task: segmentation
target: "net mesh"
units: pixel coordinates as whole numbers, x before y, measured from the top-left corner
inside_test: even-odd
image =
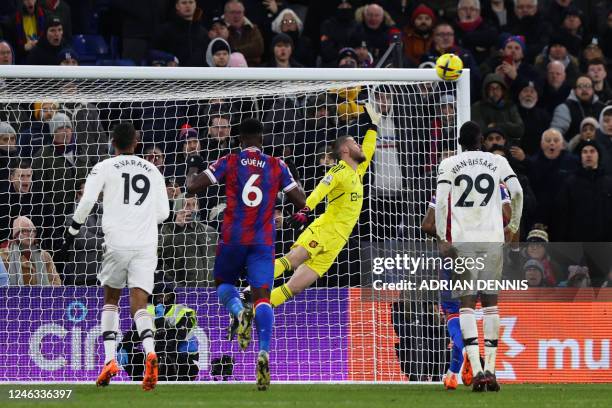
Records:
[[[400,253],[421,254],[432,249],[419,227],[432,194],[436,164],[455,147],[457,93],[454,84],[441,82],[290,81],[70,80],[4,78],[0,83],[1,159],[0,252],[7,270],[0,311],[0,380],[94,381],[104,360],[99,321],[103,301],[102,290],[95,285],[103,254],[102,204],[96,204],[66,258],[60,249],[65,225],[69,223],[90,167],[113,154],[109,133],[117,122],[132,121],[140,134],[138,153],[156,165],[165,176],[172,216],[160,227],[157,279],[166,282],[165,292],[175,294],[175,302],[195,310],[198,326],[187,331],[156,330],[157,347],[161,354],[162,380],[250,380],[254,379],[255,346],[241,354],[237,345],[224,339],[229,317],[220,305],[213,287],[212,270],[225,202],[223,186],[213,187],[195,199],[184,196],[185,160],[191,154],[200,154],[209,163],[237,148],[237,126],[243,118],[257,117],[264,123],[264,152],[283,158],[308,195],[334,163],[329,144],[339,136],[353,135],[361,142],[369,123],[362,104],[370,101],[382,115],[375,156],[364,182],[365,196],[361,218],[334,265],[312,288],[275,310],[276,319],[272,345],[272,381],[439,381],[449,362],[445,324],[438,311],[438,296],[434,293],[416,297],[404,294],[381,295],[369,289],[376,277],[372,272],[372,259]],[[141,379],[143,356],[130,320],[127,295],[120,302],[121,380]],[[277,255],[287,253],[298,234],[282,225],[293,209],[280,196],[277,202]],[[412,275],[397,271],[397,278],[417,281],[435,272],[424,270]],[[326,207],[324,202],[314,211],[320,215]],[[286,275],[275,282],[277,286],[288,279]]]

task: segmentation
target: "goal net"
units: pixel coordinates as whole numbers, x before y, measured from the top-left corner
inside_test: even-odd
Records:
[[[351,135],[361,142],[369,123],[362,105],[370,101],[382,115],[375,156],[364,181],[364,203],[360,219],[341,254],[326,275],[299,296],[276,309],[271,355],[271,381],[327,382],[350,381],[439,381],[448,367],[448,340],[436,293],[413,294],[406,291],[378,291],[382,276],[373,268],[380,260],[400,254],[423,254],[434,249],[418,228],[433,193],[436,164],[456,149],[457,126],[469,117],[469,74],[454,83],[438,81],[433,70],[398,70],[128,69],[112,67],[9,67],[0,69],[0,207],[0,254],[6,270],[2,277],[0,312],[0,381],[95,381],[104,358],[99,321],[104,299],[95,279],[104,251],[101,223],[104,213],[101,201],[95,206],[68,253],[60,252],[63,232],[80,198],[85,178],[94,164],[114,154],[110,139],[114,124],[132,121],[141,136],[137,152],[158,167],[165,176],[172,216],[160,227],[156,291],[152,306],[165,301],[165,310],[157,314],[156,346],[161,359],[162,381],[253,381],[255,375],[256,339],[246,352],[240,352],[237,343],[225,340],[228,316],[215,295],[212,270],[225,203],[224,186],[213,187],[195,199],[184,195],[187,156],[198,153],[209,163],[238,148],[237,126],[244,118],[257,117],[264,123],[264,152],[283,158],[307,195],[335,163],[329,146],[338,136]],[[119,360],[123,368],[119,380],[141,380],[143,354],[132,328],[126,290],[120,304]],[[282,223],[294,210],[281,195],[276,201],[277,256],[286,253],[298,235]],[[419,270],[413,273],[393,267],[384,271],[385,282],[416,281],[436,272]],[[323,202],[314,212],[320,215],[326,206]],[[289,275],[276,280],[281,285]]]

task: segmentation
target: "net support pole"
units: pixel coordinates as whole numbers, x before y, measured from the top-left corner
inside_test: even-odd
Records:
[[[471,120],[470,83],[470,69],[464,69],[462,74],[457,81],[457,96],[456,105],[457,109],[456,116],[456,140],[458,140],[460,127],[466,122]],[[461,151],[461,148],[458,144],[458,151]]]

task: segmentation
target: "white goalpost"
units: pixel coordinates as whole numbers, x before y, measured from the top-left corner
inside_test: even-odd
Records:
[[[419,229],[435,186],[437,163],[457,150],[458,127],[470,118],[470,88],[469,69],[455,82],[442,82],[433,69],[314,69],[1,66],[0,71],[0,132],[14,130],[14,141],[0,148],[0,256],[7,269],[7,286],[0,289],[0,382],[94,382],[104,359],[99,321],[103,301],[101,288],[96,285],[96,273],[101,263],[104,238],[100,223],[105,211],[98,202],[67,255],[60,250],[64,227],[74,211],[85,178],[94,164],[114,154],[109,140],[114,124],[132,121],[141,136],[138,151],[164,174],[170,198],[171,217],[160,227],[156,294],[166,294],[173,302],[194,310],[197,323],[183,330],[156,330],[156,338],[162,365],[161,381],[252,381],[254,377],[255,347],[240,353],[238,345],[225,339],[228,316],[215,295],[212,269],[225,202],[222,185],[194,198],[184,195],[185,161],[189,154],[200,154],[209,163],[238,148],[236,127],[244,118],[257,117],[264,125],[264,152],[283,158],[308,195],[334,163],[329,147],[338,136],[351,135],[361,142],[368,124],[363,105],[370,101],[382,115],[375,156],[364,181],[364,205],[359,222],[331,270],[311,288],[275,310],[275,325],[271,347],[271,377],[273,382],[340,383],[440,382],[449,360],[445,325],[437,310],[437,293],[379,292],[371,288],[378,276],[372,269],[374,258],[430,253],[434,247]],[[126,295],[120,304],[121,381],[138,380],[141,354],[138,339],[133,332]],[[276,256],[286,253],[298,235],[282,223],[294,209],[279,196],[275,207],[277,223]],[[386,272],[386,282],[417,281],[432,276],[432,270],[410,274],[395,270]],[[32,235],[15,234],[14,221],[18,216],[29,218]],[[314,210],[320,214],[325,204]]]

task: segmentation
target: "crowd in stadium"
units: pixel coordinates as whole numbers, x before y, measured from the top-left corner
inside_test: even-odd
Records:
[[[472,118],[483,127],[485,149],[506,156],[519,177],[526,194],[520,240],[532,242],[612,242],[612,88],[606,75],[612,66],[612,7],[607,0],[389,0],[371,1],[348,0],[323,2],[267,0],[5,0],[0,3],[0,64],[246,67],[432,67],[439,55],[451,52],[459,56],[471,74]],[[72,285],[95,284],[102,251],[101,209],[95,207],[77,239],[70,263],[59,255],[63,227],[79,199],[88,170],[111,153],[108,134],[117,119],[134,119],[142,133],[141,154],[165,174],[173,212],[161,229],[160,266],[178,284],[210,284],[221,203],[187,197],[183,192],[187,156],[200,153],[208,163],[236,148],[231,137],[242,116],[257,109],[220,100],[186,106],[130,105],[128,118],[121,106],[73,102],[38,101],[30,105],[5,103],[0,105],[0,243],[0,284]],[[336,135],[320,135],[332,123],[343,123],[359,134],[362,110],[353,103],[359,92],[342,95],[345,103],[335,104],[340,96],[319,95],[304,117],[305,123],[293,140],[295,152],[275,151],[299,171],[308,168],[313,173],[300,177],[308,194],[323,174],[319,169],[331,164],[327,145]],[[588,261],[569,267],[555,265],[538,244],[520,256],[531,286],[602,286],[612,279],[607,248],[593,244],[588,253],[608,259],[603,269]],[[427,128],[443,133],[452,127],[454,96],[443,93],[434,102],[439,112]],[[399,166],[407,164],[401,158],[412,145],[402,138],[407,124],[390,121],[397,148],[383,154]],[[275,113],[293,101],[263,100],[258,110],[265,112],[264,123],[279,123]],[[424,166],[431,172],[448,146],[433,146]],[[169,116],[175,120],[161,125],[164,134],[160,140],[159,122]],[[223,196],[219,190],[209,192],[207,197]],[[390,56],[384,55],[391,44],[397,44]],[[177,119],[181,117],[195,118],[189,123]],[[325,143],[297,143],[301,140]]]

